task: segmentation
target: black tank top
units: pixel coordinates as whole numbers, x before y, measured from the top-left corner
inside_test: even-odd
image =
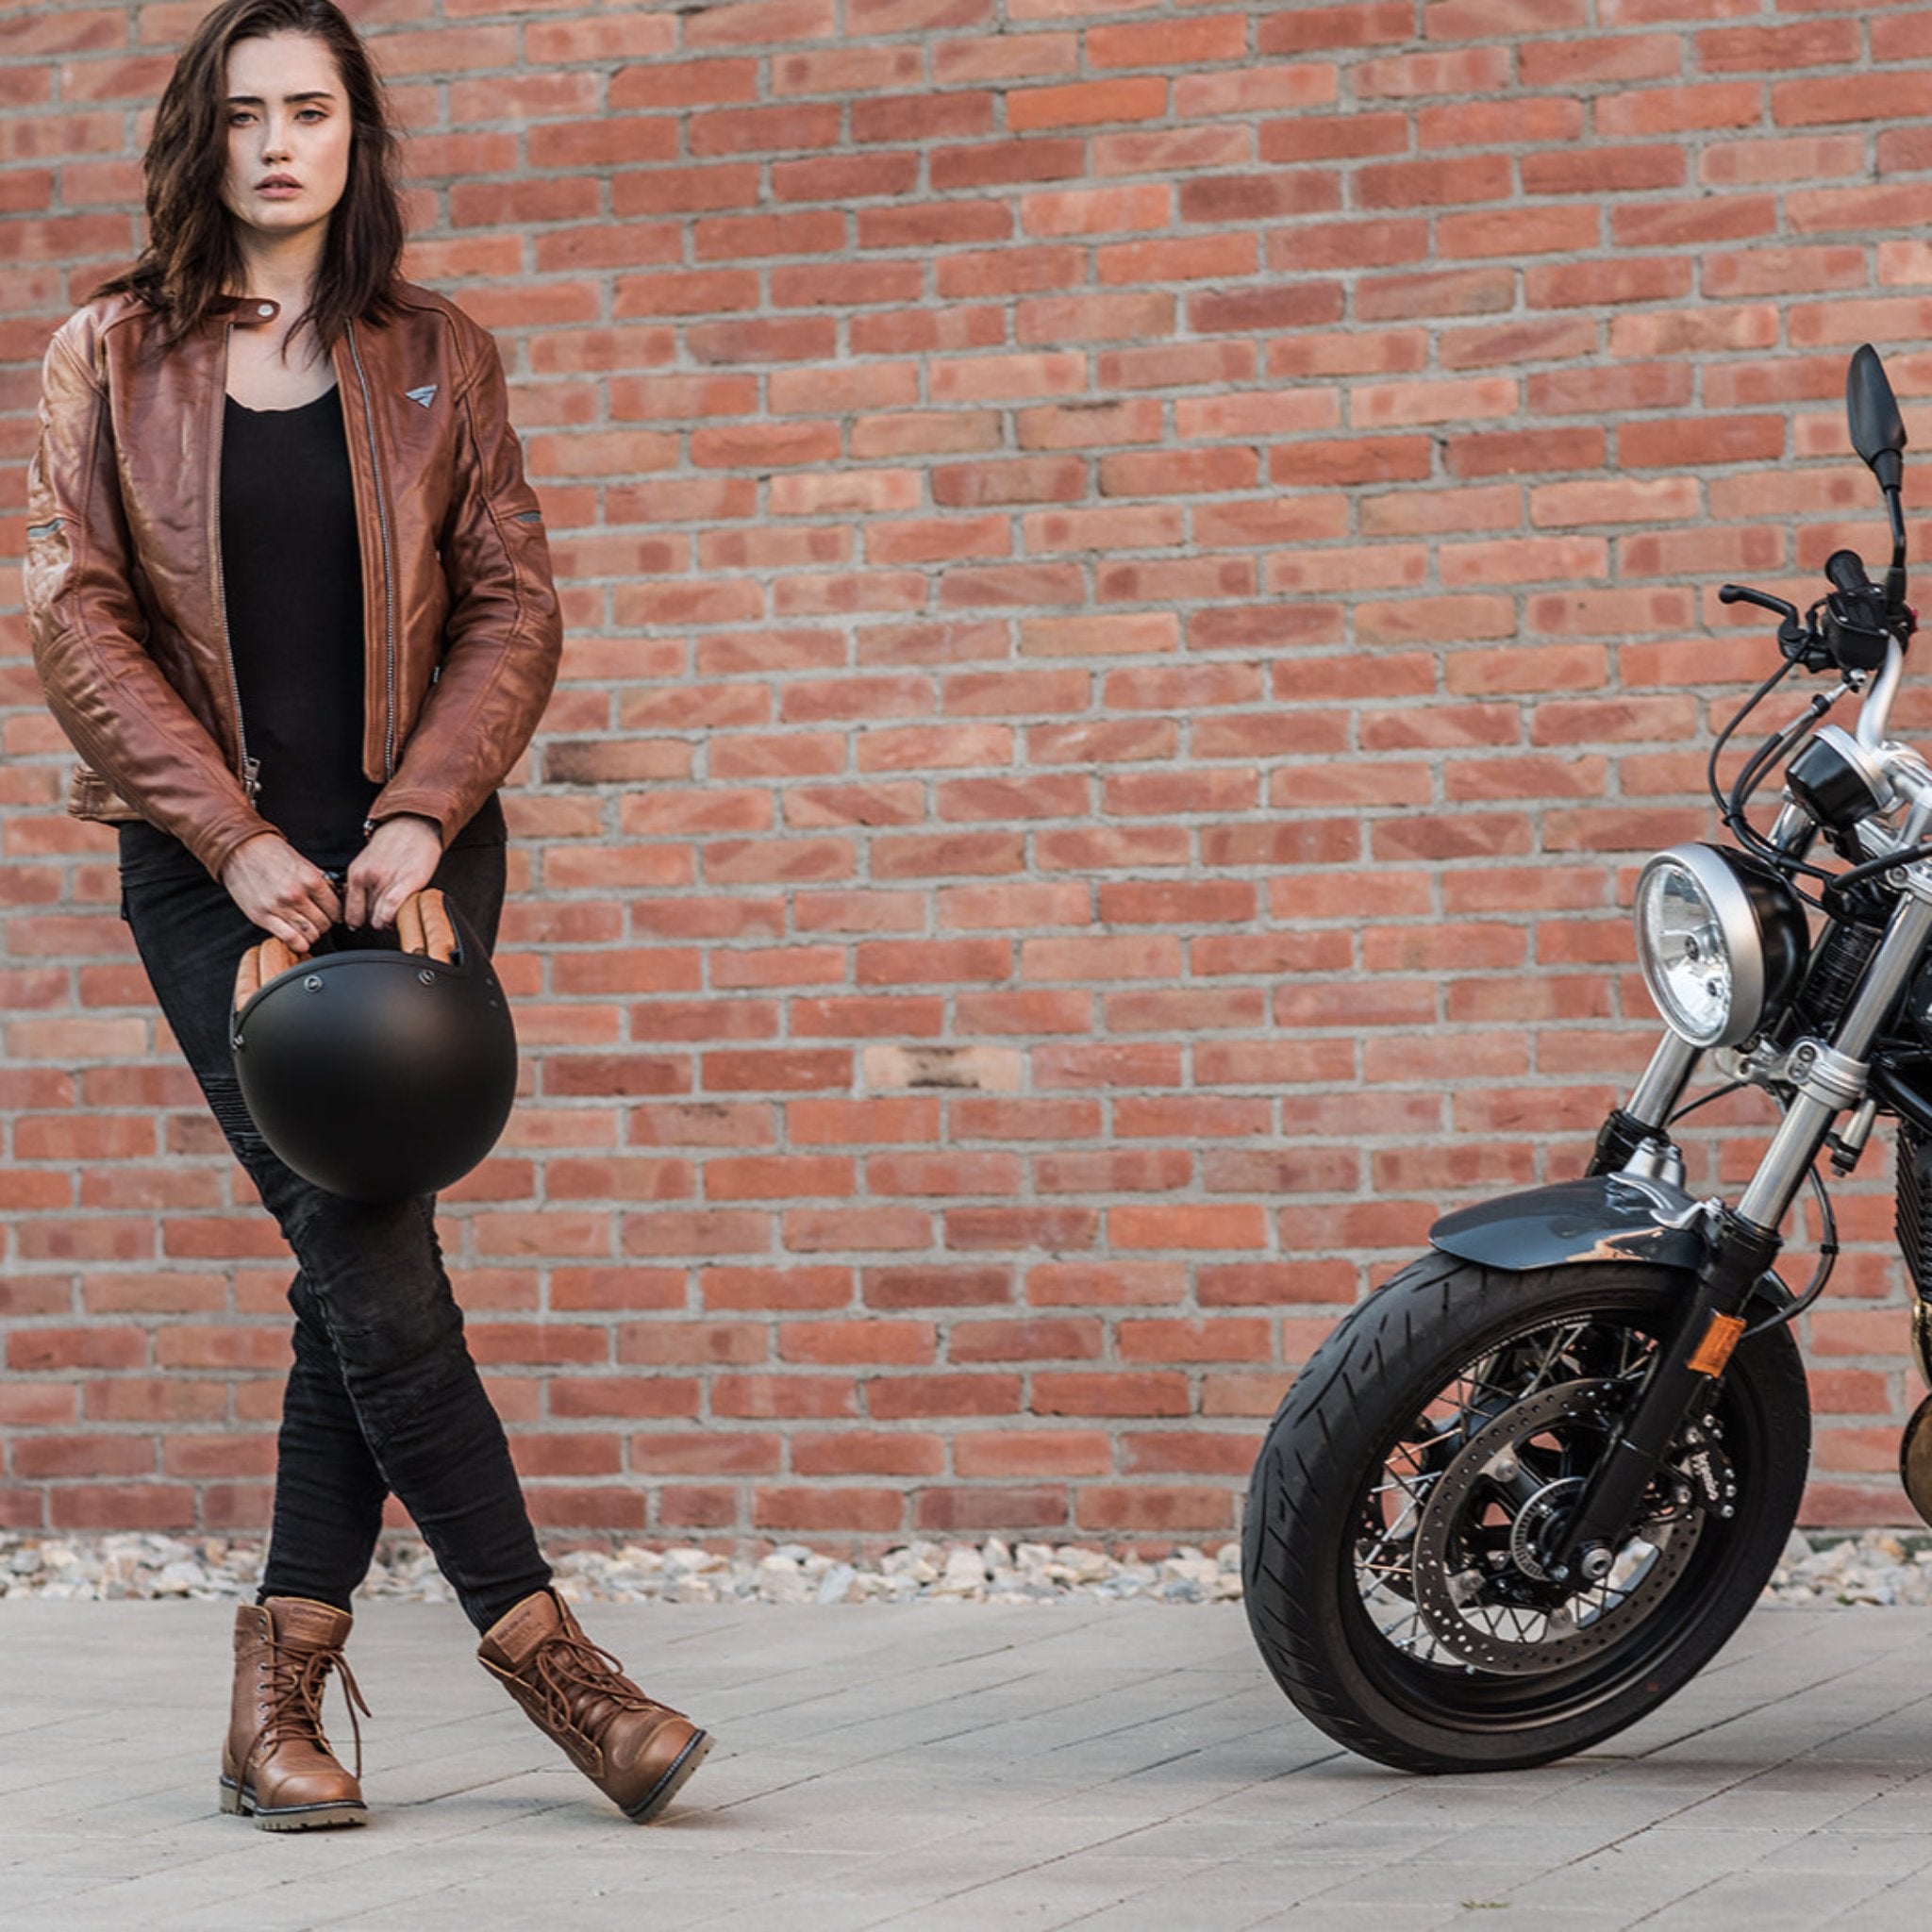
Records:
[[[305,407],[258,411],[226,398],[220,484],[223,588],[249,755],[259,766],[258,809],[304,857],[327,869],[344,867],[363,846],[362,825],[380,786],[361,774],[364,696],[363,614],[360,547],[340,396],[334,388]]]

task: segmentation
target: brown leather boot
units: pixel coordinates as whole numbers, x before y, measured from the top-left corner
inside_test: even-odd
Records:
[[[325,1605],[300,1598],[270,1598],[265,1605],[238,1607],[234,1638],[236,1666],[229,1729],[223,1755],[220,1807],[225,1814],[252,1815],[260,1829],[291,1830],[365,1823],[366,1811],[359,1786],[360,1752],[357,1709],[369,1714],[341,1650],[352,1624],[351,1615]],[[325,1681],[332,1669],[340,1672],[356,1732],[357,1773],[353,1775],[339,1763],[323,1731],[320,1712]]]
[[[711,1737],[682,1714],[653,1701],[622,1674],[617,1659],[587,1640],[567,1606],[547,1590],[525,1598],[486,1632],[478,1647],[479,1660],[501,1681],[536,1724],[554,1739],[582,1772],[635,1822],[646,1823],[658,1814],[701,1763],[711,1746]]]

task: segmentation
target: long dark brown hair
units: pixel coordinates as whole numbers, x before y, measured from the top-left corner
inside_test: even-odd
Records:
[[[350,320],[381,321],[397,310],[392,291],[407,233],[398,182],[399,146],[372,62],[358,34],[332,0],[223,0],[198,25],[180,55],[160,101],[144,161],[149,239],[137,263],[94,290],[93,294],[134,293],[162,314],[164,341],[175,343],[204,322],[225,292],[244,292],[244,263],[222,191],[227,158],[226,59],[238,41],[286,32],[308,36],[325,44],[334,57],[352,119],[351,153],[344,192],[332,212],[309,308],[289,332],[308,325],[329,350]]]

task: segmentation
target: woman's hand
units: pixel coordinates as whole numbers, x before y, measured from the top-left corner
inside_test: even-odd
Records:
[[[221,873],[221,883],[251,923],[283,940],[296,954],[304,954],[342,916],[335,891],[325,874],[277,834],[264,833],[245,841],[231,856]]]
[[[389,928],[404,900],[429,883],[442,857],[441,832],[434,820],[403,813],[379,824],[346,873],[344,923],[351,927]]]

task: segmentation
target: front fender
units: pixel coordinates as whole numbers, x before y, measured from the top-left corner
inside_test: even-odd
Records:
[[[1663,1224],[1683,1216],[1695,1203],[1684,1191],[1660,1180],[1616,1173],[1543,1186],[1457,1210],[1440,1219],[1428,1232],[1431,1245],[1458,1258],[1516,1273],[1567,1264],[1638,1261],[1697,1273],[1707,1257],[1707,1244],[1695,1221],[1682,1227]]]

